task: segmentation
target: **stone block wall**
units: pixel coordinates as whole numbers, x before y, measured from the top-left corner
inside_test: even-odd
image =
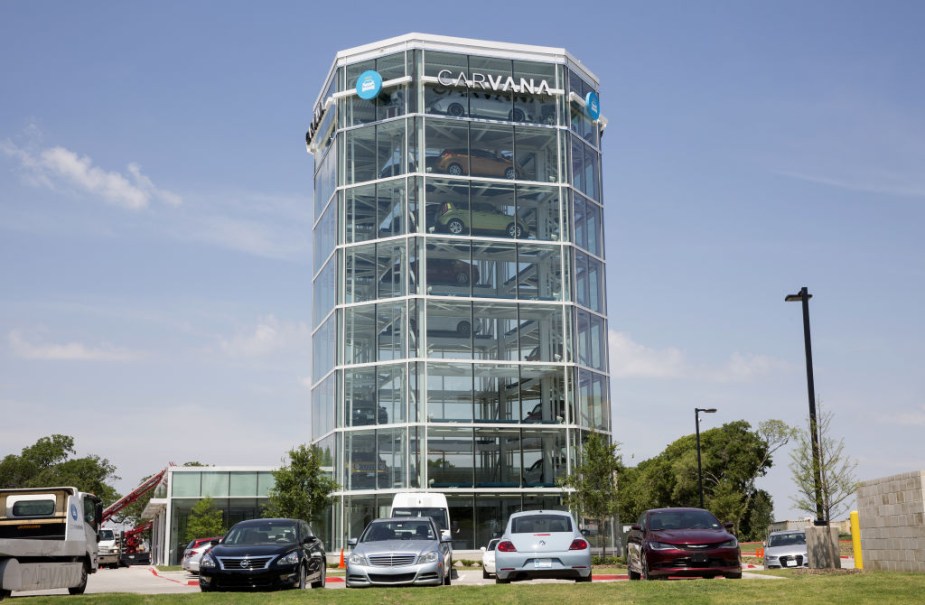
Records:
[[[860,482],[857,494],[857,499],[864,570],[910,571],[925,572],[925,471],[916,471],[868,481]]]

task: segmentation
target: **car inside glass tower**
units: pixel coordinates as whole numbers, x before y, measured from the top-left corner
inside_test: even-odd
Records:
[[[324,526],[331,549],[358,535],[370,520],[386,514],[395,492],[436,491],[446,494],[451,513],[454,549],[477,549],[499,534],[510,514],[519,510],[563,508],[559,482],[573,469],[589,431],[611,433],[599,140],[606,122],[588,107],[598,92],[597,79],[563,49],[411,34],[339,53],[317,102],[307,140],[314,162],[311,441],[322,448],[340,489]]]

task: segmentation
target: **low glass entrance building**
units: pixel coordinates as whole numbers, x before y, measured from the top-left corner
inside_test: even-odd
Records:
[[[329,550],[358,535],[367,521],[387,514],[394,493],[402,491],[440,491],[449,499],[455,549],[476,549],[502,530],[509,514],[521,509],[562,508],[560,480],[572,470],[584,438],[593,430],[611,435],[607,345],[600,139],[604,128],[595,76],[563,49],[413,34],[339,52],[315,106],[306,142],[314,160],[312,442],[323,449],[341,486],[330,521]]]

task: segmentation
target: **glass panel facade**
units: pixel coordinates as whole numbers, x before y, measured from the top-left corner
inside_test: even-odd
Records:
[[[338,55],[334,88],[326,90],[337,115],[329,153],[317,160],[315,249],[315,285],[329,291],[315,292],[311,439],[330,448],[340,489],[331,518],[330,549],[342,546],[343,536],[357,536],[369,520],[387,514],[393,494],[403,490],[433,490],[445,493],[450,501],[454,548],[477,548],[501,532],[510,512],[528,508],[562,508],[559,482],[574,464],[581,434],[593,429],[609,434],[612,429],[607,377],[605,274],[599,146],[601,127],[569,93],[583,97],[598,88],[592,77],[554,49],[514,52],[488,47],[474,53],[473,41],[460,45],[442,38],[376,54],[368,48]],[[374,99],[361,99],[354,91],[360,73],[376,69],[386,84]],[[320,194],[336,202],[329,206],[317,199]]]

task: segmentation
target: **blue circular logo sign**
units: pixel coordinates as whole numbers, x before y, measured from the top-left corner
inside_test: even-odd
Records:
[[[72,518],[75,522],[78,518],[78,511],[76,506],[72,503],[70,506],[70,514]]]
[[[587,93],[585,100],[585,109],[588,116],[593,120],[597,120],[600,116],[600,101],[599,96],[596,92],[592,91]]]
[[[382,77],[376,70],[369,70],[362,73],[359,77],[356,86],[356,92],[361,99],[368,100],[372,100],[378,96],[382,88]]]

